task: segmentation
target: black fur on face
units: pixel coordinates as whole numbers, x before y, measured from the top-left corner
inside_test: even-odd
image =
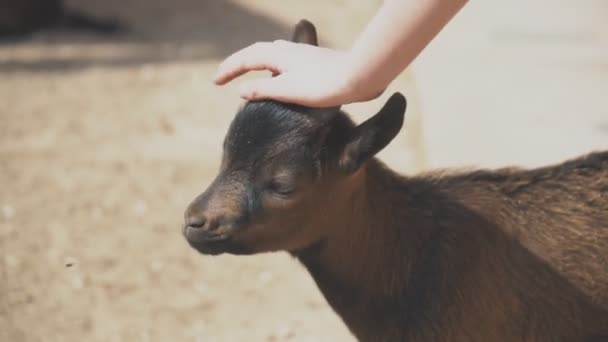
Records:
[[[186,212],[184,234],[191,245],[202,253],[213,254],[225,252],[239,254],[278,250],[292,250],[305,247],[319,240],[321,232],[313,230],[319,224],[313,222],[331,202],[327,200],[336,184],[341,180],[349,177],[391,141],[401,128],[406,101],[401,94],[395,94],[387,102],[380,112],[357,127],[348,116],[337,108],[325,109],[316,109],[270,101],[248,102],[237,114],[231,124],[224,142],[224,150],[220,173],[206,191],[192,202]]]
[[[330,160],[336,160],[330,156],[336,153],[339,139],[345,139],[345,132],[354,126],[350,120],[336,109],[315,109],[269,101],[248,102],[236,115],[224,140],[222,162],[219,175],[204,193],[192,202],[186,213],[185,236],[193,247],[203,253],[214,254],[223,252],[245,254],[267,249],[275,249],[273,242],[270,247],[263,243],[259,248],[251,248],[252,243],[238,238],[250,234],[245,230],[265,229],[272,225],[275,231],[264,239],[277,242],[291,239],[287,235],[295,236],[292,231],[307,220],[296,213],[298,208],[306,204],[312,191],[323,175],[331,170]],[[327,139],[333,127],[332,137]]]
[[[223,253],[246,254],[264,251],[299,249],[318,241],[322,233],[314,228],[320,226],[316,219],[324,216],[322,210],[330,210],[332,188],[336,188],[336,181],[348,177],[354,173],[392,140],[402,127],[405,108],[405,98],[397,93],[392,96],[378,114],[356,127],[349,117],[337,108],[312,108],[266,100],[248,102],[236,115],[225,138],[220,172],[208,189],[191,203],[186,211],[183,233],[190,244],[201,253],[212,254]],[[318,41],[316,30],[310,22],[303,20],[295,28],[292,42],[317,45]]]
[[[319,175],[319,150],[330,127],[331,121],[337,113],[337,109],[314,109],[300,106],[269,101],[248,102],[237,114],[230,127],[224,142],[224,157],[221,168],[247,169],[271,158],[281,158],[285,163],[283,167],[298,171]]]

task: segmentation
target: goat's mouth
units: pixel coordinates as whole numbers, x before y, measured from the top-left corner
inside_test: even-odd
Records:
[[[247,248],[233,239],[233,235],[229,232],[218,233],[208,232],[198,228],[190,227],[183,227],[183,234],[190,246],[192,247],[202,254],[209,255],[217,255],[225,253],[242,255],[253,253]]]

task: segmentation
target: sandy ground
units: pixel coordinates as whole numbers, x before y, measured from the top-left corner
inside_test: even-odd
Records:
[[[255,41],[288,37],[292,26],[301,16],[314,20],[325,42],[338,47],[347,46],[373,12],[379,1],[353,5],[354,1],[256,1],[254,8],[248,2],[189,0],[143,0],[117,1],[73,0],[70,5],[96,15],[119,17],[132,27],[129,35],[109,37],[69,33],[44,33],[22,42],[0,45],[0,300],[0,341],[349,341],[353,339],[320,295],[310,277],[296,261],[281,253],[248,257],[202,257],[189,248],[179,232],[183,211],[188,203],[207,186],[219,163],[221,140],[239,102],[234,86],[218,89],[209,82],[220,59],[233,51]],[[408,116],[408,135],[401,135],[383,155],[398,169],[411,172],[424,166],[424,149],[420,141],[421,123],[413,100]],[[366,105],[352,106],[357,120],[363,120],[379,107],[384,98]],[[394,86],[415,99],[414,81],[406,74]]]

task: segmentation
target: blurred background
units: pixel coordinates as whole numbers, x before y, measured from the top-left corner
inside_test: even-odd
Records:
[[[210,82],[221,59],[254,41],[288,38],[295,23],[305,17],[316,23],[323,45],[347,49],[382,1],[312,0],[308,1],[164,0],[0,0],[0,341],[352,341],[350,334],[324,301],[307,273],[296,261],[282,253],[245,257],[197,255],[182,238],[180,230],[184,208],[214,177],[219,164],[222,139],[239,103],[235,84],[219,89]],[[608,2],[601,0],[509,0],[472,1],[379,100],[345,107],[360,122],[376,112],[392,91],[402,91],[409,99],[405,128],[380,157],[405,174],[446,166],[494,167],[504,165],[538,166],[608,147]]]

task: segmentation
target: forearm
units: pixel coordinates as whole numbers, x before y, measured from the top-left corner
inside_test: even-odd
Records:
[[[468,1],[465,0],[386,0],[374,17],[349,51],[353,91],[360,97],[371,97],[383,91],[419,54]]]

